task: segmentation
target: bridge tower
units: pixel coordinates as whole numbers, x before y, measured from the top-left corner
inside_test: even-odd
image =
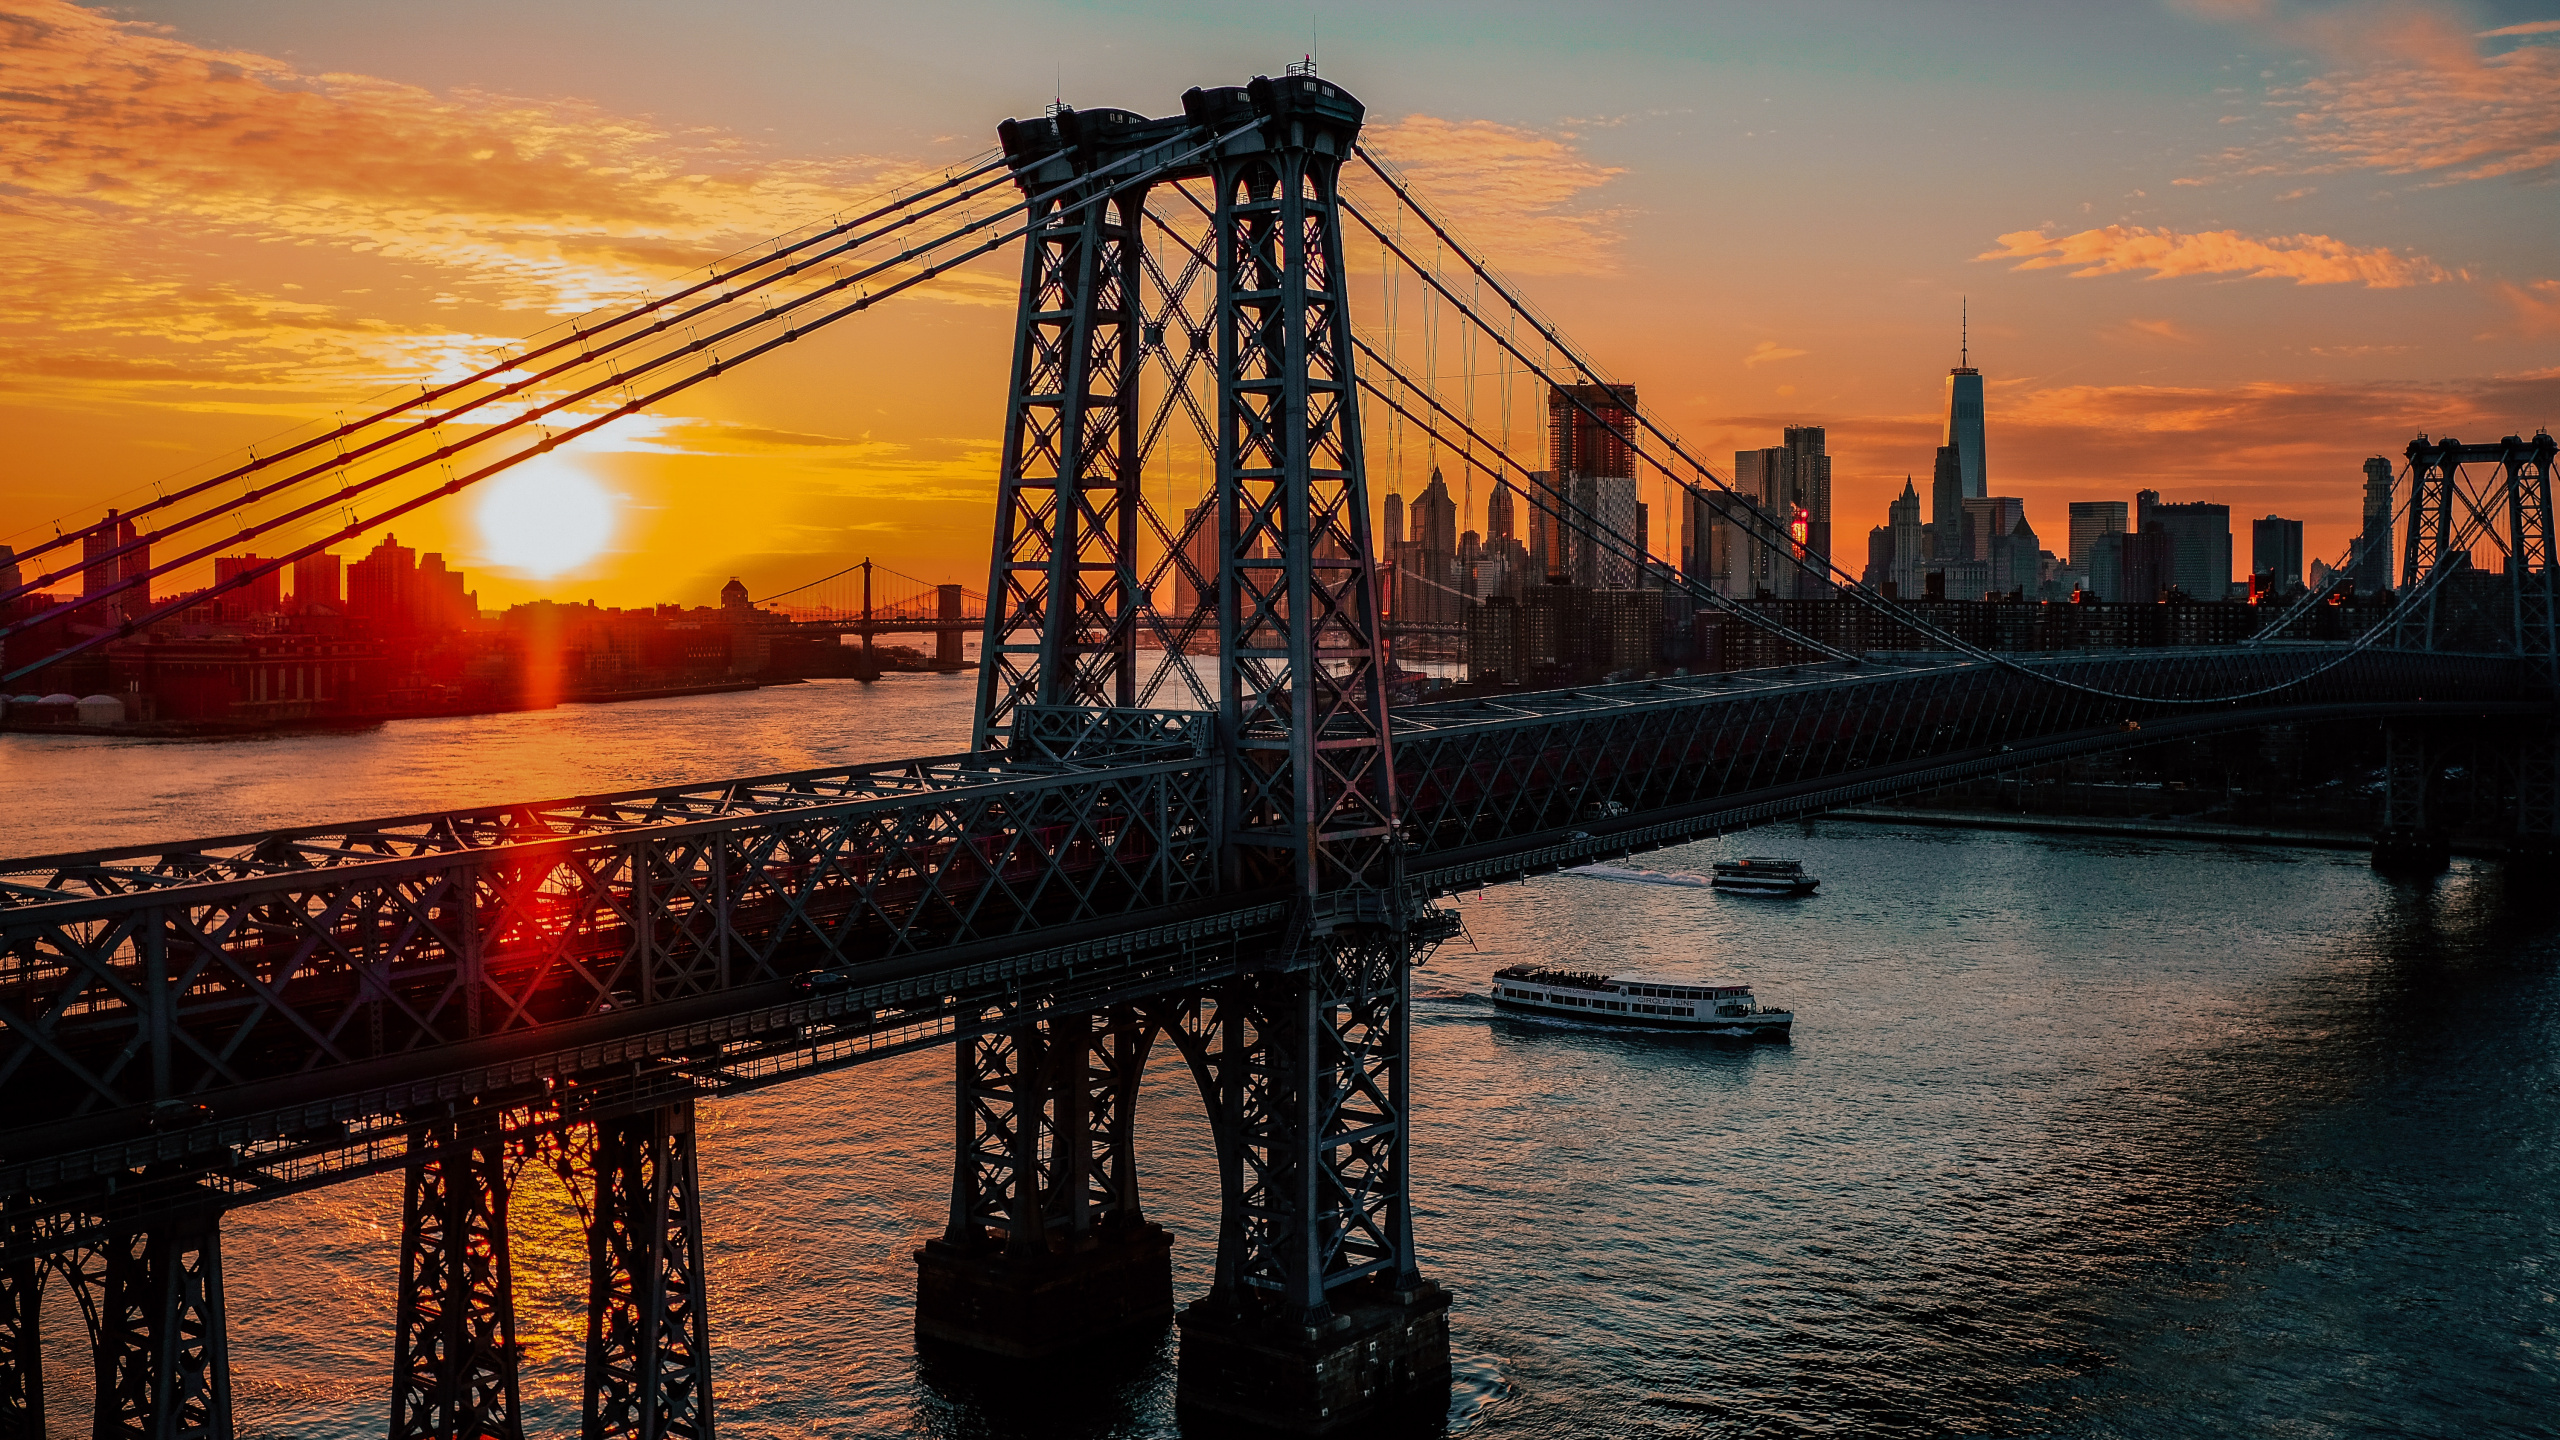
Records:
[[[2545,431],[2528,439],[2511,434],[2490,445],[2418,437],[2405,450],[2412,489],[2402,576],[2404,604],[2391,620],[2397,647],[2418,650],[2511,648],[2535,668],[2546,687],[2560,691],[2560,569],[2555,569],[2551,473],[2560,445]],[[2376,867],[2430,874],[2447,863],[2446,826],[2429,796],[2456,738],[2420,719],[2388,722],[2384,823],[2373,853]],[[2516,823],[2512,845],[2518,856],[2545,860],[2560,848],[2560,735],[2548,724],[2523,724],[2506,734],[2466,734],[2476,780],[2483,760],[2515,781]],[[2504,578],[2472,574],[2467,538],[2482,532],[2494,536],[2507,555]],[[2459,478],[2466,464],[2495,467],[2494,492],[2483,498]]]
[[[1152,169],[1160,181],[1206,182],[1214,297],[1218,690],[1213,742],[1225,777],[1215,826],[1226,886],[1286,902],[1250,973],[1211,987],[1084,1015],[985,1017],[986,1033],[959,1045],[951,1223],[919,1255],[918,1336],[1004,1356],[1056,1353],[1106,1330],[1158,1323],[1172,1310],[1167,1237],[1140,1214],[1129,1112],[1151,1040],[1170,1034],[1192,1067],[1218,1135],[1222,1196],[1218,1259],[1208,1294],[1180,1314],[1182,1407],[1309,1431],[1340,1428],[1402,1403],[1446,1404],[1446,1294],[1421,1278],[1412,1242],[1408,1143],[1410,968],[1432,941],[1427,908],[1405,885],[1388,727],[1382,630],[1352,359],[1348,281],[1337,186],[1364,117],[1361,103],[1313,72],[1185,93],[1181,117],[1071,111],[1002,127],[1025,192],[1058,197],[1039,214],[1025,257],[975,740],[1013,763],[1044,763],[1050,733],[1095,734],[1131,705],[1135,679],[1136,358],[1148,328],[1137,290],[1143,190],[1116,177]]]

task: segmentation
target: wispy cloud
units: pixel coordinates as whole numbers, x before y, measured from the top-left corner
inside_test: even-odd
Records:
[[[2015,270],[2067,269],[2076,278],[2145,272],[2153,279],[2217,276],[2287,279],[2300,284],[2359,284],[2369,288],[2396,288],[2466,277],[2419,255],[2401,255],[2387,248],[2364,248],[2329,236],[2308,234],[2255,238],[2230,230],[2186,233],[2138,226],[2112,225],[2060,237],[2033,230],[2001,234],[1997,247],[1977,255],[1976,260],[2011,260]]]
[[[0,47],[9,68],[0,92],[0,261],[18,282],[0,289],[0,358],[19,376],[124,375],[123,383],[286,387],[339,392],[446,370],[500,343],[459,316],[506,324],[495,311],[557,317],[627,300],[736,247],[843,204],[848,188],[870,189],[911,171],[881,159],[780,160],[723,131],[674,129],[576,101],[536,101],[462,90],[448,96],[363,75],[307,73],[273,57],[194,45],[163,30],[52,0],[0,0]]]
[[[1442,213],[1463,238],[1499,267],[1520,275],[1604,275],[1616,273],[1626,211],[1591,204],[1592,194],[1624,170],[1595,163],[1567,138],[1497,122],[1414,115],[1389,124],[1370,126],[1362,142],[1407,179],[1423,201]]]
[[[2334,173],[2356,170],[2425,177],[2419,183],[2435,184],[2560,172],[2560,47],[2530,43],[2487,54],[2479,42],[2560,33],[2560,21],[2537,21],[2473,33],[2450,7],[2411,3],[2351,5],[2311,10],[2244,1],[2187,6],[2214,19],[2245,25],[2323,58],[2332,68],[2297,83],[2271,85],[2266,100],[2273,129],[2262,142],[2240,145],[2216,159],[2235,173]]]
[[[2545,279],[2524,284],[2504,284],[2499,287],[2499,295],[2514,312],[2516,329],[2528,338],[2560,334],[2560,280]]]
[[[1807,350],[1783,347],[1772,340],[1763,340],[1745,356],[1743,362],[1746,368],[1756,368],[1759,364],[1781,361],[1807,355]]]

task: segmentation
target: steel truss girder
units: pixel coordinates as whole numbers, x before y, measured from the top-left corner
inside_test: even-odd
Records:
[[[93,1431],[98,1440],[229,1440],[233,1433],[231,1382],[221,1274],[218,1212],[207,1209],[173,1217],[155,1228],[117,1231],[100,1248],[75,1257],[72,1270],[91,1320],[97,1381]]]
[[[1072,1251],[1100,1230],[1143,1223],[1134,1150],[1134,1109],[1152,1033],[1134,1008],[1117,1006],[1093,1013],[1066,1013],[976,1035],[955,1045],[957,1109],[952,1207],[944,1241],[964,1251],[999,1246],[1015,1254]]]
[[[1092,193],[1060,193],[1031,216],[1024,256],[972,749],[1003,749],[1022,705],[1135,705],[1137,693],[1135,643],[1142,600],[1137,575],[1137,526],[1141,510],[1138,379],[1144,348],[1141,297],[1143,185],[1096,201],[1115,182],[1107,177],[1092,182]],[[1091,154],[1072,145],[1062,153],[1090,171]],[[1050,122],[1062,132],[1080,128],[1072,111]],[[1035,196],[1050,184],[1024,173],[1021,186]]]
[[[713,1435],[712,1379],[693,1103],[686,1100],[638,1115],[600,1122],[595,1126],[592,1208],[589,1230],[590,1277],[582,1429],[584,1440],[630,1437],[634,1440],[710,1440]]]
[[[759,808],[744,814],[274,873],[0,910],[0,1080],[31,1114],[73,1115],[187,1098],[208,1091],[771,982],[812,966],[872,961],[1202,900],[1217,888],[1212,795],[1200,738],[1176,725],[1113,740],[1110,765],[1065,760],[1037,773],[977,773],[912,793]]]
[[[1383,643],[1354,377],[1350,310],[1337,188],[1340,165],[1360,127],[1360,107],[1323,85],[1256,81],[1250,101],[1266,118],[1265,146],[1219,154],[1213,166],[1218,387],[1217,446],[1221,742],[1227,758],[1225,835],[1236,883],[1279,881],[1304,896],[1392,886],[1397,806],[1387,718]]]
[[[425,1124],[416,1132],[406,1178],[389,1435],[395,1440],[518,1440],[522,1433],[507,1218],[510,1163],[509,1140],[494,1109]]]
[[[2193,708],[2169,703],[2187,695],[2245,692],[2299,678],[2301,683],[2232,707],[2278,715],[2292,707],[2418,697],[2445,702],[2530,699],[2511,660],[2375,650],[2323,671],[2335,653],[2318,647],[2257,647],[2185,652],[2132,652],[2051,662],[2045,668],[2093,689],[2158,695],[2159,704],[2108,699],[1979,662],[1843,672],[1813,666],[1778,674],[1657,681],[1491,702],[1459,702],[1400,711],[1396,758],[1413,858],[1522,845],[1576,826],[1636,822],[1638,816],[1935,759],[1954,760],[2029,742],[2174,717]]]

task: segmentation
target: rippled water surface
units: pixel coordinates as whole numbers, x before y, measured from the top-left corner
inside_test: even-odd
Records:
[[[1443,947],[1417,978],[1417,1222],[1426,1271],[1456,1293],[1453,1428],[1484,1435],[2553,1435],[2560,1402],[2560,946],[2552,882],[2466,861],[2432,883],[2386,882],[2351,854],[1885,828],[1828,821],[1666,851],[1638,863],[1671,872],[1743,851],[1800,856],[1826,883],[1799,903],[1568,874],[1466,898],[1469,937]],[[913,1243],[939,1226],[948,1186],[948,1052],[901,1058],[706,1107],[705,1179],[723,1435],[1170,1436],[1172,1345],[1029,1379],[920,1369],[910,1341]],[[968,681],[900,678],[472,720],[406,722],[363,733],[186,746],[0,737],[9,854],[956,750]],[[389,1177],[235,1213],[224,1240],[242,1418],[255,1437],[373,1436],[382,1432],[399,1193]],[[1491,968],[1528,958],[1735,977],[1800,1013],[1792,1045],[1741,1047],[1496,1017],[1475,995]],[[516,1197],[515,1244],[530,1404],[540,1433],[574,1432],[584,1251],[556,1179],[533,1171]],[[1205,1125],[1181,1068],[1160,1055],[1139,1114],[1147,1204],[1175,1233],[1178,1289],[1205,1285],[1216,1200]],[[61,1345],[80,1325],[61,1286],[48,1297],[54,1432],[85,1433],[85,1356]]]

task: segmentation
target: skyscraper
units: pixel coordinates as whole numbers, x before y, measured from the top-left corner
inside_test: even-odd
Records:
[[[1910,478],[1906,477],[1905,491],[1889,508],[1889,521],[1893,550],[1886,578],[1894,585],[1899,596],[1908,599],[1918,598],[1923,592],[1921,503]]]
[[[2273,576],[2273,583],[2279,592],[2299,587],[2302,583],[2303,547],[2303,522],[2270,515],[2252,522],[2251,576]]]
[[[1969,558],[1964,537],[1963,510],[1964,491],[1958,452],[1952,445],[1941,445],[1935,454],[1929,525],[1932,559],[1951,561]]]
[[[1486,540],[1492,542],[1518,538],[1515,529],[1515,501],[1509,481],[1499,481],[1487,501],[1486,519],[1487,523]]]
[[[1405,503],[1401,495],[1390,492],[1385,498],[1382,508],[1382,542],[1392,555],[1393,548],[1404,543],[1406,522]]]
[[[2228,505],[2210,502],[2159,503],[2155,491],[2138,492],[2143,517],[2142,532],[2149,535],[2155,526],[2167,536],[2171,549],[2165,580],[2200,602],[2225,600],[2231,585],[2232,542]]]
[[[1946,384],[1948,411],[1943,443],[1957,452],[1963,498],[1988,496],[1984,443],[1984,391],[1981,373],[1969,364],[1969,315],[1960,334],[1960,365],[1950,369]]]
[[[1827,453],[1824,426],[1788,426],[1784,431],[1789,528],[1811,569],[1797,571],[1797,595],[1828,595],[1830,588],[1824,574],[1831,557],[1831,460]]]
[[[2094,581],[2100,536],[2124,533],[2128,528],[2128,504],[2122,501],[2072,502],[2069,506],[2069,567]]]
[[[2393,552],[2394,508],[2392,494],[2395,471],[2390,458],[2375,455],[2365,460],[2361,534],[2357,537],[2349,567],[2351,581],[2359,591],[2368,592],[2392,588],[2398,565]]]
[[[1627,549],[1636,542],[1640,519],[1631,437],[1639,398],[1633,385],[1580,385],[1551,388],[1549,400],[1550,459],[1557,491],[1567,500],[1562,532],[1551,547],[1547,562],[1552,571],[1569,574],[1577,585],[1613,588],[1633,586],[1639,566]]]

